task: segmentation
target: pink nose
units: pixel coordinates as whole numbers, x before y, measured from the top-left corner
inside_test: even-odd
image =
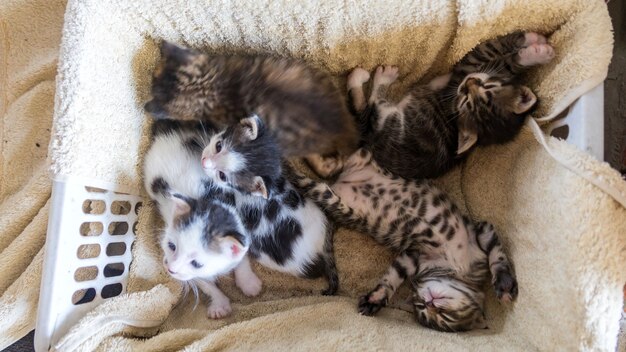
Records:
[[[202,166],[205,168],[207,167],[207,163],[208,159],[207,157],[203,157],[201,161]]]
[[[173,275],[177,273],[175,272],[168,268],[169,269],[167,269],[169,273]]]

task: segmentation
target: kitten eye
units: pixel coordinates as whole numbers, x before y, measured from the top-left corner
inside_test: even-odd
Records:
[[[221,141],[217,141],[216,145],[215,146],[216,153],[220,153],[220,152],[222,149],[222,143]]]
[[[168,246],[170,250],[174,251],[176,250],[176,246],[170,241],[169,243],[168,241]]]
[[[198,269],[202,267],[203,265],[199,263],[195,260],[193,260],[189,263],[195,268]]]
[[[218,175],[221,181],[226,182],[226,174],[225,176],[224,172],[220,171],[219,170]]]
[[[488,89],[496,87],[498,85],[491,83],[493,84],[485,84],[483,87],[486,89]]]

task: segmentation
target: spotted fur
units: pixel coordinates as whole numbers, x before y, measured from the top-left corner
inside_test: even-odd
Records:
[[[499,299],[503,301],[514,300],[517,294],[517,285],[511,263],[505,253],[492,225],[485,223],[474,223],[461,213],[447,195],[428,182],[407,180],[393,175],[379,167],[368,151],[361,149],[350,157],[336,182],[331,186],[294,173],[293,182],[309,197],[326,210],[330,216],[340,224],[370,235],[378,242],[398,254],[396,258],[376,287],[359,301],[359,312],[366,315],[372,315],[385,306],[400,284],[409,277],[413,283],[415,292],[414,302],[416,318],[421,325],[443,331],[462,331],[478,327],[482,323],[483,315],[484,295],[481,288],[491,273],[493,286]]]
[[[375,74],[370,99],[366,101],[362,85],[369,80],[370,74],[361,68],[354,69],[348,80],[348,89],[356,112],[365,146],[370,149],[380,166],[407,179],[433,178],[441,175],[463,159],[472,146],[503,143],[512,140],[520,130],[526,118],[536,106],[537,99],[532,90],[520,83],[520,75],[532,66],[549,62],[555,56],[552,47],[546,43],[546,38],[536,33],[516,32],[481,44],[465,56],[454,68],[452,73],[438,78],[426,85],[416,85],[398,102],[391,102],[386,99],[386,89],[398,78],[398,68],[393,66],[378,67]]]

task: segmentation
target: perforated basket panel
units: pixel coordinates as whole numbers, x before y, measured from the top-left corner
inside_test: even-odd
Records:
[[[89,186],[76,182],[54,182],[52,198],[52,206],[49,219],[35,341],[37,351],[46,350],[88,311],[106,299],[120,295],[126,290],[129,266],[132,258],[131,247],[135,237],[137,214],[142,204],[141,197]]]

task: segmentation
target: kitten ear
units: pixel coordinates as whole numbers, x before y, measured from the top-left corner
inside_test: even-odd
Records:
[[[522,114],[526,112],[532,108],[537,102],[537,98],[535,94],[531,90],[531,89],[525,86],[520,86],[520,96],[516,99],[515,104],[513,108],[514,113],[518,114]]]
[[[195,204],[193,200],[182,195],[178,194],[174,194],[169,197],[174,203],[174,216],[177,217],[188,214],[192,209]]]
[[[223,252],[228,253],[235,258],[240,256],[245,253],[245,247],[243,243],[238,239],[242,238],[242,235],[238,233],[229,233],[220,238],[219,239],[219,245]]]
[[[161,52],[161,56],[166,59],[175,61],[181,63],[186,63],[194,53],[192,50],[185,48],[179,46],[171,42],[164,40],[161,44],[160,50]]]
[[[266,187],[266,185],[262,177],[258,176],[255,176],[253,180],[252,186],[250,190],[248,191],[250,191],[252,195],[260,196],[267,200],[268,196],[268,191]]]
[[[262,126],[262,123],[260,119],[257,115],[253,115],[253,116],[240,120],[240,124],[243,128],[245,136],[250,140],[255,140],[258,136],[259,130]]]
[[[477,133],[472,130],[466,128],[460,127],[459,129],[457,154],[459,155],[465,152],[471,148],[477,141]]]

